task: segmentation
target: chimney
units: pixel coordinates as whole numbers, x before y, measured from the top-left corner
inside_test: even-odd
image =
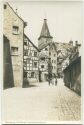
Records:
[[[70,39],[69,44],[73,46],[73,41],[71,40]]]
[[[47,20],[45,17],[44,20]]]
[[[18,10],[16,7],[16,12],[17,14],[17,10]]]
[[[75,46],[79,45],[78,44],[78,41],[75,41]]]

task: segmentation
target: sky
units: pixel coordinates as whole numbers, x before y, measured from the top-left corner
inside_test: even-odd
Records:
[[[40,35],[44,19],[45,17],[47,20],[47,22],[49,30],[54,42],[68,42],[71,40],[73,40],[74,43],[77,39],[81,44],[83,38],[82,33],[82,14],[82,2],[30,2],[24,1],[26,2],[9,2],[9,3],[13,8],[15,11],[17,8],[17,12],[20,17],[26,22],[27,22],[27,27],[25,29],[25,33],[36,46],[38,43],[38,38]]]

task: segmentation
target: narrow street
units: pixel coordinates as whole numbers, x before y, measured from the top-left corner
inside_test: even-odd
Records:
[[[60,79],[59,78],[57,86],[51,85],[50,87],[47,82],[43,83],[39,83],[35,86],[32,86],[28,88],[12,88],[4,90],[3,99],[3,121],[6,122],[37,122],[58,121],[80,121],[81,116],[81,97],[79,96],[74,92],[70,90],[66,87],[63,84],[62,80]]]

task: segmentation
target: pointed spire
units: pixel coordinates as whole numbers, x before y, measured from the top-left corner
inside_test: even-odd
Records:
[[[40,39],[42,37],[52,38],[52,36],[50,34],[47,23],[47,19],[44,19],[44,21],[41,32],[40,37],[37,39]]]

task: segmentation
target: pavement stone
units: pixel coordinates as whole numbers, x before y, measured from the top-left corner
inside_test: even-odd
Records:
[[[79,96],[74,92],[63,85],[63,82],[60,78],[58,81],[58,85],[56,86],[52,86],[54,85],[49,86],[47,82],[42,83],[38,83],[38,86],[34,87],[26,88],[14,88],[16,87],[9,89],[3,90],[3,98],[2,115],[3,123],[23,122],[27,123],[30,122],[38,122],[55,121],[53,122],[60,121],[80,121],[81,119],[81,97]]]

